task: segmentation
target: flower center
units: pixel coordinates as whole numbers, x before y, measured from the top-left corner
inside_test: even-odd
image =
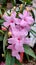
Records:
[[[15,22],[11,20],[11,23]]]
[[[26,18],[24,18],[24,21],[26,21]]]
[[[17,39],[20,41],[20,38]]]

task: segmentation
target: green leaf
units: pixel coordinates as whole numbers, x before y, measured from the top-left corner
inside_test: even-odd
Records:
[[[0,41],[3,41],[3,35],[0,35]]]
[[[10,53],[7,52],[6,59],[6,65],[10,65],[11,59]]]
[[[0,10],[0,15],[2,15],[1,8]]]
[[[3,37],[4,33],[1,29],[0,31],[0,41],[3,41],[4,35]]]
[[[16,0],[11,0],[12,4],[12,6],[15,6],[16,4]]]
[[[0,19],[0,24],[1,24],[5,21],[3,19]]]
[[[33,36],[36,37],[36,32],[35,31],[31,29],[31,31],[30,31]]]
[[[23,3],[24,3],[24,0],[19,0]]]
[[[11,64],[9,65],[15,65],[15,58],[13,57],[11,57]]]
[[[7,51],[6,60],[6,65],[14,65],[15,63],[15,58],[11,56],[12,55],[8,52]]]
[[[31,56],[36,59],[35,53],[33,51],[28,45],[24,45],[24,47],[25,53]]]
[[[19,65],[23,65],[18,61],[15,57],[15,64]]]
[[[19,0],[24,4],[25,2],[27,6],[28,5],[32,3],[32,0]]]
[[[5,7],[7,3],[7,0],[0,0],[0,2],[2,5],[2,7]]]
[[[31,29],[31,33],[32,32],[36,34],[36,32],[35,31]]]
[[[3,41],[3,50],[5,54],[5,47],[7,44],[7,36],[8,38],[7,33],[6,31]]]
[[[0,29],[0,33],[4,34],[5,33],[1,30]]]

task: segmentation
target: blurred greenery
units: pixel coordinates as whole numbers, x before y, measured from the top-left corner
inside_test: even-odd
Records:
[[[32,4],[32,0],[20,0],[23,4],[30,5]]]
[[[11,5],[16,5],[18,3],[19,5],[20,2],[24,4],[25,3],[28,5],[32,4],[32,0],[0,0],[0,3],[4,6],[8,3],[6,2],[11,2],[13,4]],[[17,3],[16,4],[16,2],[17,2]]]

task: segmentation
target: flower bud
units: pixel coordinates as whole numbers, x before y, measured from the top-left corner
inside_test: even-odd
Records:
[[[8,32],[8,37],[9,37],[13,34],[11,32]]]
[[[2,54],[2,58],[3,57],[6,55]]]
[[[8,30],[4,27],[2,27],[2,30],[4,31]]]

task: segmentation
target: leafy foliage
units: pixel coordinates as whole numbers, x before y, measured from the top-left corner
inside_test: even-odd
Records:
[[[24,5],[24,2],[27,6],[28,5],[32,4],[32,0],[20,0]]]
[[[5,21],[3,19],[0,19],[0,24],[1,24]]]
[[[12,65],[17,64],[18,65],[22,65],[16,58],[11,56],[10,52],[8,51],[6,55],[6,65]]]
[[[5,54],[6,52],[6,65],[12,65],[17,64],[18,65],[22,65],[16,58],[11,56],[11,53],[6,49],[5,51],[5,48],[8,43],[7,42],[8,37],[7,32],[8,34],[7,30],[5,34],[1,29],[0,31],[0,41],[3,41],[3,50]],[[28,45],[24,45],[24,49],[27,56],[29,55],[36,59],[35,53],[33,51]],[[18,15],[19,11],[22,12],[23,10],[24,8],[25,10],[24,5],[31,5],[32,4],[32,0],[19,0],[23,5],[22,10],[21,8],[20,10],[18,6],[18,11],[16,9],[16,11]],[[3,9],[7,3],[7,0],[0,0],[0,4],[1,2]],[[10,0],[10,1],[12,4],[12,6],[16,6],[17,2],[16,4],[16,0]],[[1,26],[4,21],[3,19],[0,19],[0,24]],[[32,30],[31,29],[31,33],[34,34],[35,33],[36,35],[36,32]],[[0,8],[0,15],[2,15],[2,12]],[[31,13],[33,14],[33,12]],[[33,16],[33,17],[34,17],[35,16]]]
[[[3,41],[3,50],[5,54],[5,48],[7,44],[7,33],[6,31]]]
[[[25,53],[31,56],[36,59],[35,53],[33,51],[28,45],[24,45],[24,47]]]
[[[3,37],[5,36],[3,36],[4,34],[4,33],[1,29],[0,32],[0,41],[3,41]]]
[[[16,4],[16,0],[11,0],[13,6],[17,5]]]

